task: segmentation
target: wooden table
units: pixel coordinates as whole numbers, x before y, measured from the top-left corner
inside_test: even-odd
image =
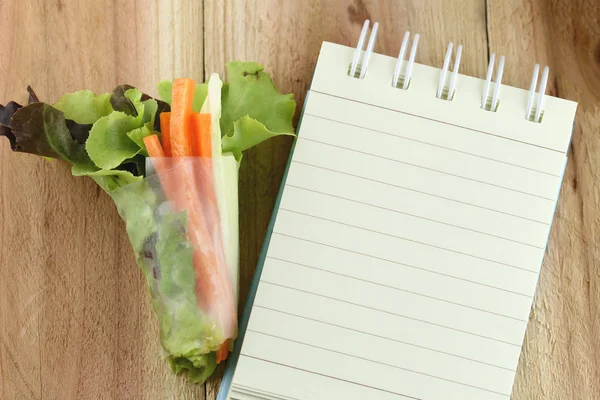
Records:
[[[282,91],[293,92],[301,106],[323,39],[354,46],[365,18],[381,22],[376,51],[396,56],[405,30],[422,34],[417,61],[440,67],[448,41],[464,44],[461,72],[483,78],[490,52],[507,55],[504,83],[527,88],[534,62],[552,67],[548,93],[580,102],[574,139],[521,358],[513,396],[515,400],[546,399],[600,399],[600,1],[532,0],[393,1],[153,0],[0,0],[0,102],[25,99],[25,86],[30,83],[44,101],[55,101],[63,93],[86,87],[100,93],[127,82],[155,95],[158,79],[189,76],[201,81],[211,72],[223,73],[226,60],[254,60],[264,64]],[[0,399],[215,399],[221,372],[204,387],[172,375],[161,356],[156,319],[122,224],[111,200],[89,179],[72,177],[66,164],[11,152],[6,139],[0,141]],[[291,144],[288,138],[277,138],[246,154],[241,172],[241,298],[245,298]]]

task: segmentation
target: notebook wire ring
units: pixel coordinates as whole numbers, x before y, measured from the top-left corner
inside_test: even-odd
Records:
[[[392,86],[398,88],[405,90],[407,90],[410,83],[410,79],[418,45],[419,38],[419,34],[415,34],[412,44],[409,58],[403,75],[402,72],[402,68],[404,61],[410,35],[410,31],[406,31],[404,36],[395,68],[392,82]]]
[[[349,72],[349,76],[356,78],[362,79],[365,77],[369,61],[372,55],[374,48],[379,24],[376,21],[373,25],[365,53],[361,63],[360,61],[360,57],[363,51],[364,44],[370,24],[370,20],[366,20],[363,25],[357,46]]]
[[[372,27],[366,50],[363,51],[370,25],[370,20],[366,19],[363,25],[351,65],[349,67],[348,75],[354,78],[364,79],[370,59],[374,50],[379,25],[376,21]],[[529,91],[525,118],[529,121],[540,123],[543,117],[543,103],[549,75],[549,67],[545,66],[538,87],[537,87],[540,65],[535,63]],[[414,35],[408,62],[404,63],[410,37],[410,31],[405,31],[392,79],[392,87],[408,90],[419,40],[419,34]],[[454,47],[451,41],[448,45],[436,93],[436,97],[443,100],[452,101],[454,97],[462,53],[462,45],[457,45],[454,63],[447,86],[446,82]],[[501,56],[499,60],[491,97],[489,96],[495,64],[495,54],[491,54],[488,66],[481,102],[481,108],[487,111],[497,112],[499,104],[499,97],[505,62],[505,57]],[[536,97],[536,87],[538,88]]]
[[[447,91],[447,94],[445,91],[445,83],[447,74],[449,69],[450,61],[452,56],[453,44],[451,41],[448,46],[444,62],[436,95],[436,97],[441,99],[450,101],[453,99],[462,53],[462,45],[458,45],[454,64]]]
[[[499,98],[499,94],[504,67],[505,57],[501,56],[499,61],[498,68],[496,72],[496,79],[495,81],[491,99],[488,96],[495,63],[495,54],[491,54],[485,81],[481,104],[481,108],[485,110],[494,112],[497,110]]]
[[[529,91],[526,113],[525,118],[530,121],[540,123],[543,115],[543,102],[548,80],[549,72],[549,67],[545,65],[538,90],[537,101],[534,108],[535,97],[536,91],[535,93],[539,72],[539,64],[535,64]]]

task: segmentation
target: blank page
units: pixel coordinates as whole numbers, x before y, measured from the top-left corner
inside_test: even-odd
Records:
[[[415,63],[409,90],[397,89],[390,84],[396,59],[374,54],[364,79],[351,78],[346,74],[355,49],[324,42],[306,103],[299,131],[258,275],[259,280],[240,351],[232,368],[233,379],[222,398],[245,400],[268,399],[347,399],[496,400],[509,399],[566,161],[576,103],[547,96],[542,124],[525,120],[526,91],[503,86],[497,113],[480,109],[483,80],[460,75],[452,102],[435,98],[440,70]]]

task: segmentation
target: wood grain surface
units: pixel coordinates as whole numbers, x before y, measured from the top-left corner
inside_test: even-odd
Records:
[[[464,44],[461,72],[483,78],[490,52],[508,57],[503,83],[526,88],[534,62],[551,67],[550,93],[579,102],[573,143],[512,395],[513,400],[550,399],[600,400],[600,3],[596,0],[402,0],[398,1],[322,0],[155,0],[0,0],[0,103],[25,99],[25,85],[31,84],[43,100],[54,101],[65,92],[86,88],[103,93],[124,82],[156,95],[155,84],[162,78],[189,76],[201,81],[210,72],[224,73],[224,62],[238,59],[262,62],[282,92],[293,92],[301,108],[323,39],[354,46],[365,18],[381,22],[376,52],[396,56],[405,30],[422,34],[416,61],[440,67],[448,41]],[[172,375],[162,357],[156,319],[122,224],[111,200],[89,179],[72,177],[67,165],[23,154],[12,154],[6,140],[0,140],[0,400],[143,399],[215,399],[222,369],[205,386],[188,384],[184,379]],[[277,138],[250,151],[243,160],[240,184],[242,299],[246,296],[291,145],[289,138]]]

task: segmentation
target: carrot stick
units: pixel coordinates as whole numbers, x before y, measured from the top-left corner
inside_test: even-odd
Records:
[[[201,193],[207,204],[207,210],[209,210],[207,217],[214,217],[215,215],[209,211],[218,209],[215,192],[213,177],[213,170],[211,158],[212,154],[211,119],[211,115],[202,113],[192,113],[191,118],[192,133],[193,139],[193,156],[198,157],[202,157],[202,168],[197,168],[198,178],[202,184]],[[219,221],[208,221],[218,225]]]
[[[194,156],[203,157],[211,157],[212,155],[211,119],[211,115],[206,113],[193,113],[192,116],[193,140],[194,152]]]
[[[171,112],[162,112],[160,115],[160,124],[162,143],[162,147],[164,151],[166,157],[172,157],[171,147],[170,136],[170,128]]]
[[[156,134],[143,138],[143,141],[149,153],[150,157],[165,157],[165,153],[158,137]],[[161,121],[162,123],[162,118]]]
[[[170,127],[170,133],[171,151],[173,157],[193,156],[193,146],[191,120],[193,99],[194,100],[195,81],[188,78],[175,79],[172,88],[172,103]]]
[[[175,187],[173,181],[169,179],[168,174],[170,166],[170,160],[167,159],[163,160],[157,160],[160,158],[165,158],[165,152],[158,137],[156,134],[142,138],[150,157],[156,159],[153,165],[157,172],[160,182],[164,189],[165,193],[168,197],[172,194]],[[169,200],[173,200],[170,197]]]
[[[229,339],[226,339],[221,345],[219,349],[217,351],[217,364],[218,364],[222,361],[223,361],[227,360],[229,353]]]
[[[223,360],[223,356],[222,347],[219,347],[218,351],[217,349],[217,364],[221,364],[219,363]]]

